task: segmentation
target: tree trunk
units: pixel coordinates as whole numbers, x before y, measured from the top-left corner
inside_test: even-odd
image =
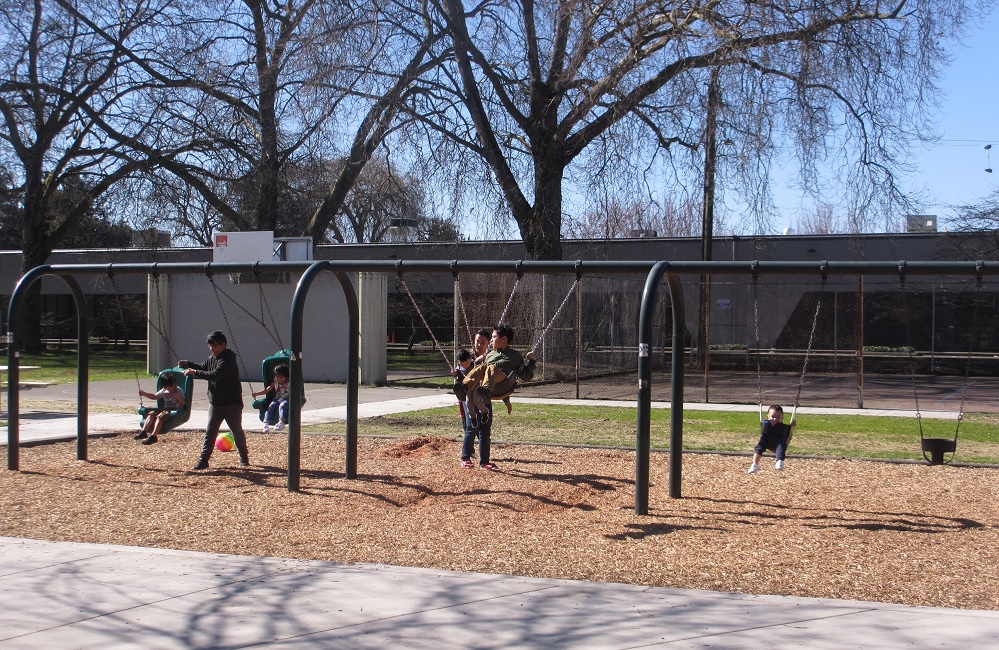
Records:
[[[535,204],[523,215],[515,215],[520,227],[521,235],[531,259],[538,260],[562,260],[563,254],[561,243],[562,202],[562,186],[564,166],[557,154],[535,155]]]
[[[43,349],[41,330],[41,281],[36,281],[29,288],[19,312],[19,323],[8,323],[9,331],[14,334],[15,345],[22,351],[37,352]],[[38,217],[33,216],[39,208],[25,205],[23,219],[24,227],[22,239],[23,247],[21,266],[22,276],[31,270],[46,263],[52,251],[47,242],[47,237],[39,235],[38,230],[45,227],[31,224],[43,221]]]

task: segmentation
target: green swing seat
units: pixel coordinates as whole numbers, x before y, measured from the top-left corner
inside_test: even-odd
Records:
[[[274,377],[274,370],[278,365],[285,364],[290,364],[291,355],[291,351],[287,349],[282,349],[267,357],[262,362],[262,375],[264,383],[264,387],[268,387],[273,383]],[[267,410],[273,399],[273,395],[268,393],[252,401],[252,408],[259,410],[259,419],[263,422],[267,415]],[[301,395],[300,403],[304,405],[306,400],[303,388]],[[266,423],[273,425],[277,423],[277,414],[271,420]]]
[[[167,372],[173,375],[177,385],[184,393],[186,400],[183,408],[171,412],[171,416],[164,425],[161,433],[165,433],[187,422],[191,416],[193,383],[192,377],[185,375],[183,368],[175,367],[161,371],[157,377],[156,393],[162,388],[162,375]],[[164,403],[163,399],[157,399],[157,406],[139,407],[136,411],[140,416],[140,429],[149,413],[156,413],[164,410]]]

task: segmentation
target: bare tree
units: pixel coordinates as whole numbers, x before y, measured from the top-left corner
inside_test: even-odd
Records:
[[[690,237],[697,234],[700,223],[699,207],[690,200],[678,205],[669,203],[665,205],[635,202],[627,203],[613,199],[598,208],[585,213],[581,219],[572,221],[567,224],[567,231],[573,238],[590,239],[610,239],[630,237]]]
[[[849,207],[858,216],[903,197],[892,184],[892,172],[903,165],[906,144],[920,133],[920,109],[933,94],[932,81],[945,56],[941,46],[955,34],[968,12],[962,0],[915,5],[899,0],[889,6],[870,2],[721,4],[701,1],[664,11],[655,1],[587,3],[580,0],[497,0],[467,5],[454,0],[437,1],[454,43],[456,99],[473,128],[447,130],[486,162],[533,258],[561,258],[563,183],[571,165],[579,164],[588,149],[608,151],[619,145],[620,136],[642,128],[664,154],[678,145],[693,151],[702,139],[704,114],[689,109],[704,102],[709,70],[720,68],[732,130],[746,129],[763,136],[782,130],[795,137],[793,152],[800,157],[804,183],[817,187],[823,161],[836,152],[848,152],[832,170],[859,190]],[[768,171],[769,157],[744,156],[741,163],[746,170]],[[760,173],[746,175],[747,182],[765,190]],[[757,95],[726,92],[727,88],[756,89]],[[449,117],[456,125],[462,117],[456,109]]]
[[[833,205],[826,203],[820,203],[811,211],[802,212],[799,216],[797,229],[800,234],[827,235],[837,232],[837,226]]]
[[[147,31],[156,7],[142,3],[133,7],[107,8],[100,2],[77,2],[77,6],[94,16],[89,22],[80,19],[77,11],[67,11],[55,1],[35,0],[29,3],[8,3],[0,12],[0,29],[5,35],[0,51],[0,163],[10,171],[15,192],[20,196],[19,222],[22,235],[22,271],[44,264],[51,253],[90,212],[96,200],[119,182],[150,168],[153,163],[147,154],[123,143],[120,134],[137,143],[155,141],[162,132],[158,114],[147,107],[147,88],[133,77],[129,59],[118,47],[109,47],[102,33],[113,33],[117,42],[136,43],[135,50],[152,47]],[[22,331],[18,332],[25,348],[36,349],[40,343],[37,283],[28,296]],[[164,160],[181,150],[163,143],[156,156]]]
[[[969,241],[962,239],[955,251],[955,257],[974,260],[981,259],[999,259],[999,191],[994,191],[976,203],[954,206],[955,214],[951,221],[957,231],[961,231],[982,233],[987,236],[974,238],[973,243],[969,248]]]

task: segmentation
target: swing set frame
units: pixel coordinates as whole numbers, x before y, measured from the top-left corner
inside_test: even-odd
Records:
[[[60,279],[71,292],[77,312],[77,460],[87,460],[87,419],[89,352],[88,341],[89,327],[86,298],[76,276],[91,274],[208,274],[214,272],[234,273],[257,270],[301,274],[291,305],[290,411],[288,437],[288,491],[300,490],[301,418],[302,355],[304,309],[312,283],[322,274],[331,273],[338,279],[347,303],[348,378],[347,383],[346,479],[357,478],[357,429],[358,409],[359,307],[349,273],[406,271],[446,273],[458,270],[479,273],[506,273],[521,269],[524,273],[585,274],[647,274],[639,312],[638,340],[635,511],[638,516],[648,514],[652,380],[651,346],[658,289],[665,278],[669,291],[673,317],[669,474],[669,497],[681,499],[685,310],[680,275],[727,274],[844,275],[907,275],[999,276],[999,262],[922,261],[918,262],[801,262],[779,261],[712,262],[676,261],[587,262],[527,261],[522,262],[413,260],[401,262],[381,260],[328,260],[311,262],[231,263],[71,264],[38,266],[22,276],[12,292],[8,313],[8,470],[19,470],[20,419],[19,362],[23,311],[29,288],[46,276]]]

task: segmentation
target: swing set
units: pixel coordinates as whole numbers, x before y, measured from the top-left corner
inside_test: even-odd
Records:
[[[161,370],[157,375],[156,393],[164,387],[164,377],[172,376],[178,388],[183,391],[186,399],[184,406],[170,411],[170,416],[163,425],[160,431],[161,434],[177,428],[189,420],[192,410],[193,378],[184,374],[184,369],[177,367],[172,367]],[[139,428],[143,429],[147,417],[155,416],[165,410],[165,400],[159,397],[155,405],[147,407],[140,392],[137,413],[140,417]],[[125,322],[122,293],[113,270],[109,267],[107,273],[115,295],[121,322]],[[154,273],[152,277],[157,298],[158,320],[160,324],[165,323],[160,292],[160,276]],[[167,336],[158,325],[150,320],[147,313],[146,321],[149,326],[156,331],[163,340],[173,358],[178,358]],[[142,390],[138,369],[133,361],[133,372],[138,390]]]
[[[812,352],[824,295],[827,283],[827,273],[824,265],[820,268],[821,274],[821,283],[811,324],[809,337],[805,351],[802,367],[791,412],[787,441],[789,445],[793,436],[797,409],[800,403],[800,399],[807,372],[809,358]],[[752,273],[753,295],[753,311],[757,368],[759,412],[759,419],[761,428],[766,419],[764,411],[762,358],[759,325],[759,303],[758,294],[759,280],[758,269],[754,264]]]
[[[260,305],[260,317],[250,311],[217,284],[212,273],[208,271],[207,276],[234,347],[238,347],[222,298],[224,297],[252,320],[260,325],[279,348],[276,352],[264,358],[261,363],[261,374],[265,387],[273,384],[275,367],[290,362],[292,352],[283,345],[275,319],[263,289],[258,267],[254,265],[253,271],[256,281]],[[164,375],[172,375],[186,396],[185,406],[172,411],[161,432],[165,433],[182,425],[190,419],[193,400],[193,378],[185,373],[181,367],[168,367],[157,373],[157,392],[163,387]],[[167,334],[161,327],[166,321],[161,293],[160,273],[150,273],[156,298],[158,325],[146,316],[147,325],[160,336],[172,359],[180,358],[174,349]],[[158,399],[156,406],[146,406],[140,393],[137,413],[140,417],[139,427],[143,426],[147,417],[162,412],[165,408],[163,399]],[[252,407],[258,411],[259,420],[266,421],[268,408],[274,397],[270,392],[252,401]],[[122,294],[114,272],[109,268],[107,274],[117,300],[119,315],[124,323],[124,309],[122,303]],[[238,357],[244,377],[250,377],[241,355]],[[138,370],[133,367],[137,387],[142,390]],[[303,387],[300,394],[302,405],[306,401]],[[276,416],[266,423],[273,425],[276,421]],[[253,386],[248,378],[247,382],[252,394]],[[264,320],[265,313],[271,324]]]
[[[438,341],[406,281],[400,263],[397,267],[397,273],[402,287],[430,337],[436,350],[442,355],[449,374],[456,364],[453,358],[449,358],[442,344]],[[536,352],[547,334],[557,320],[580,283],[582,274],[577,270],[575,278],[560,304],[525,357]],[[469,343],[469,349],[473,348],[472,328],[465,307],[465,302],[460,283],[460,278],[454,263],[451,264],[455,287],[455,298],[461,320],[464,324]],[[492,401],[504,401],[509,406],[509,399],[517,387],[519,377],[513,372],[494,387],[490,394]],[[497,324],[504,323],[522,280],[523,273],[519,261],[516,268],[517,277]],[[456,339],[452,357],[457,357],[458,347]],[[464,418],[463,405],[459,401],[459,407]]]
[[[910,329],[910,296],[905,274],[905,262],[899,264],[899,286],[902,290],[903,304],[903,317],[905,322],[906,346],[916,419],[919,430],[921,452],[925,461],[931,465],[939,465],[952,463],[956,452],[958,437],[964,414],[964,407],[969,383],[974,344],[978,331],[978,315],[983,279],[983,271],[980,261],[976,269],[976,287],[973,296],[972,322],[963,375],[963,382],[960,394],[960,400],[954,432],[951,437],[928,437],[924,431],[922,414],[920,409],[919,394],[916,376],[916,362]]]

